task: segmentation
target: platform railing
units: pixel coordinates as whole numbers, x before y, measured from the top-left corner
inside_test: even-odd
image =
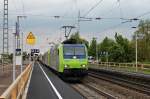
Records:
[[[8,88],[9,89],[5,89],[7,90],[0,96],[0,99],[21,99],[21,98],[23,95],[27,82],[29,78],[31,72],[32,66],[31,65],[33,64],[29,64],[26,68],[17,78]]]
[[[116,69],[130,71],[135,71],[136,69],[136,64],[134,63],[123,63],[109,62],[101,62],[97,63],[90,63],[90,65],[94,65],[99,67],[106,68]],[[143,72],[141,71],[145,72],[143,71],[149,71],[150,73],[150,64],[145,64],[139,63],[137,64],[138,72]]]
[[[128,66],[132,67],[136,67],[136,64],[134,63],[123,63],[109,62],[100,62],[99,65],[112,66],[124,67],[128,67]],[[150,64],[143,64],[139,63],[137,64],[138,68],[145,69],[146,69],[150,68]]]

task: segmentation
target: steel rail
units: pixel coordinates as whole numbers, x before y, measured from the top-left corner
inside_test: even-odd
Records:
[[[79,90],[79,86],[78,88],[75,86],[71,85],[71,87],[81,95],[82,95],[84,99],[86,99],[86,96],[80,91]],[[81,88],[80,87],[80,89],[81,89]]]
[[[131,81],[119,78],[120,77],[115,77],[111,75],[103,74],[97,73],[99,72],[89,71],[88,75],[89,73],[89,77],[90,76],[100,79],[110,82],[117,84],[124,87],[127,87],[134,90],[141,92],[145,94],[148,94],[149,96],[150,92],[150,86],[143,84],[138,83]]]
[[[89,84],[84,84],[85,86],[95,91],[108,99],[115,99],[117,98],[112,95],[106,92],[102,91],[95,87]]]
[[[105,97],[106,99],[116,99],[117,97],[114,96],[106,92],[104,92],[91,85],[87,84],[83,82],[83,83],[79,84],[80,86],[83,86],[89,89],[92,91],[96,92],[98,94],[101,96]],[[85,95],[84,92],[86,92],[85,89],[78,86],[78,84],[77,85],[71,85],[72,88],[75,89],[78,93],[81,94],[84,98],[87,99],[87,97],[89,97],[89,96]],[[91,96],[90,97],[91,97]]]

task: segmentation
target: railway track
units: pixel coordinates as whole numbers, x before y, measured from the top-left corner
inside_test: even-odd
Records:
[[[71,85],[73,88],[83,96],[84,96],[85,99],[117,99],[117,98],[110,94],[102,91],[97,88],[96,87],[86,83],[81,83],[83,84],[79,84]]]
[[[88,84],[84,84],[84,85],[93,90],[97,92],[101,95],[107,98],[108,99],[115,99],[117,98],[112,95],[106,92],[99,90],[97,87],[93,86],[92,85],[87,83]]]
[[[138,82],[131,81],[124,79],[123,79],[120,77],[116,77],[111,75],[105,74],[99,73],[101,72],[97,72],[90,70],[89,69],[89,74],[88,72],[89,76],[90,76],[100,79],[113,83],[121,86],[126,87],[133,90],[140,92],[144,94],[150,95],[150,86],[146,84],[136,83]]]

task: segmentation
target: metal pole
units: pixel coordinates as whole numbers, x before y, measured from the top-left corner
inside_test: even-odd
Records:
[[[138,71],[138,67],[137,64],[138,66],[137,61],[138,61],[137,56],[138,52],[137,54],[137,45],[138,47],[137,42],[137,32],[135,32],[135,42],[136,40],[135,49],[135,60],[136,68],[136,72]],[[138,28],[136,27],[131,27],[134,28]]]
[[[18,36],[17,41],[17,48],[20,48],[20,41],[21,43],[20,38],[20,20],[18,19],[22,18],[26,18],[26,16],[17,16],[17,29],[16,27],[17,34],[17,38]],[[21,52],[21,66],[20,69],[21,67],[21,71],[22,73],[23,60],[23,32],[22,34],[22,39]]]
[[[108,52],[106,52],[107,64],[108,62]]]
[[[98,64],[98,53],[97,42],[97,38],[95,38],[96,40],[96,61]]]
[[[68,38],[66,32],[66,26],[65,28],[65,36],[67,40]]]
[[[136,73],[138,71],[137,60],[137,32],[136,34],[136,50],[135,48],[136,52]]]
[[[98,64],[98,53],[97,42],[96,44],[96,58]]]
[[[14,82],[16,77],[14,76],[16,76],[15,73],[16,60],[15,58],[16,50],[16,35],[17,34],[13,33],[14,38],[13,39],[13,48],[14,46],[13,51],[13,82]]]
[[[23,70],[23,31],[22,33],[22,37],[21,50],[21,74]]]
[[[78,31],[76,32],[80,33],[80,11],[79,9],[78,16]]]
[[[106,58],[107,64],[107,68],[109,68],[108,57],[108,52],[106,52]]]
[[[18,37],[17,40],[17,48],[20,48],[20,18],[26,18],[28,16],[17,16],[17,25],[18,23],[17,28]]]
[[[107,53],[107,64],[108,62],[108,51]]]
[[[16,28],[17,32],[17,48],[20,48],[20,44],[18,43],[20,43],[19,38],[20,40],[20,32],[19,27],[20,27],[19,23],[20,25],[19,20],[20,16],[17,16],[17,30]]]

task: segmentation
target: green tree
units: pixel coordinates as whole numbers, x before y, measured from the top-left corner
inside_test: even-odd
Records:
[[[103,41],[99,44],[98,45],[98,50],[99,56],[102,62],[103,61],[107,61],[107,57],[109,61],[113,61],[112,60],[109,56],[109,55],[111,51],[112,46],[114,46],[116,44],[115,41],[107,37],[105,37]],[[106,54],[107,53],[109,54]]]
[[[108,58],[109,63],[110,61],[113,62],[132,62],[134,59],[134,48],[133,48],[131,43],[130,42],[127,38],[122,37],[122,35],[118,35],[116,32],[115,37],[115,41],[106,37],[104,39],[99,45],[99,54],[102,56],[100,57],[102,61],[106,61]],[[105,53],[107,52],[108,54]]]
[[[134,44],[135,46],[135,34],[137,33],[138,48],[138,61],[143,62],[150,62],[150,52],[149,54],[150,48],[150,20],[141,20],[138,26],[138,28],[136,32],[134,33],[132,43],[134,47],[134,50],[135,48]]]
[[[30,58],[29,57],[27,52],[23,52],[23,60]]]
[[[97,43],[96,38],[92,38],[92,40],[89,47],[88,51],[88,55],[91,56],[95,57],[96,60],[96,51]]]
[[[132,62],[134,59],[135,54],[134,56],[134,50],[129,41],[127,38],[123,38],[122,35],[118,35],[116,32],[115,37],[115,38],[117,45],[113,46],[112,49],[113,53],[112,51],[112,56],[111,56],[113,60],[114,58],[114,61],[123,62]]]

